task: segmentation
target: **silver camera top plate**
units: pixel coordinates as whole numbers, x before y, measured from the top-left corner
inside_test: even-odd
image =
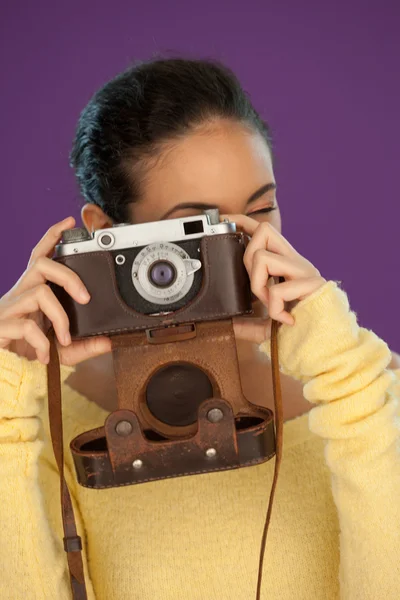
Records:
[[[117,225],[110,228],[97,230],[91,237],[85,229],[78,229],[70,230],[63,235],[62,243],[58,244],[55,251],[57,257],[106,250],[120,250],[128,248],[139,247],[158,242],[177,242],[206,236],[237,232],[235,223],[225,222],[216,222],[215,214],[206,214],[212,211],[207,211],[202,215],[131,225],[127,224]]]

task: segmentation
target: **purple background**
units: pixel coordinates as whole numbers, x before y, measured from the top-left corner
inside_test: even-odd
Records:
[[[94,91],[133,60],[162,52],[221,58],[236,71],[260,112],[270,123],[275,138],[276,170],[284,233],[291,243],[319,268],[324,277],[342,281],[362,325],[374,329],[394,349],[400,350],[398,315],[399,265],[397,246],[400,211],[398,191],[400,116],[400,5],[399,1],[305,1],[258,2],[165,0],[156,2],[108,1],[3,0],[0,10],[0,36],[2,79],[0,100],[1,206],[2,233],[0,237],[1,274],[0,294],[5,293],[22,272],[32,247],[48,226],[72,213],[79,218],[80,199],[67,160],[78,114]]]

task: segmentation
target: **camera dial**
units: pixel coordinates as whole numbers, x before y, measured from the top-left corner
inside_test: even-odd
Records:
[[[115,238],[113,234],[109,232],[105,233],[104,233],[98,237],[98,243],[100,247],[104,249],[108,249],[112,247],[113,246],[115,242]]]
[[[179,246],[169,242],[159,242],[144,247],[136,257],[132,267],[132,282],[137,292],[145,299],[155,304],[165,305],[178,301],[188,293],[193,284],[195,272],[201,268],[201,261],[192,258]]]

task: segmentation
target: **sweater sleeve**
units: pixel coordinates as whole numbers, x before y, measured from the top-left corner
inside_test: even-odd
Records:
[[[71,600],[71,591],[66,555],[62,546],[62,539],[53,531],[46,512],[44,499],[38,475],[39,456],[44,443],[42,422],[39,415],[46,396],[46,368],[37,361],[31,362],[5,350],[0,350],[0,563],[2,567],[0,581],[0,599],[5,600],[23,599],[28,600]],[[71,491],[78,531],[85,547],[82,518],[74,495]],[[88,598],[95,598],[89,578],[86,561],[84,557]],[[69,376],[71,369],[62,367],[61,373],[63,381]],[[59,476],[54,462],[54,478]],[[66,473],[66,478],[71,481],[71,474]]]
[[[314,405],[309,414],[309,429],[325,440],[325,460],[331,472],[332,492],[337,509],[340,527],[340,587],[342,600],[374,600],[379,599],[394,600],[400,597],[400,430],[398,401],[400,386],[396,373],[387,369],[392,356],[387,345],[372,332],[358,325],[355,313],[350,310],[347,295],[331,280],[295,307],[292,312],[295,319],[295,326],[282,325],[278,335],[280,370],[304,383],[304,397]],[[270,340],[259,347],[270,356]]]

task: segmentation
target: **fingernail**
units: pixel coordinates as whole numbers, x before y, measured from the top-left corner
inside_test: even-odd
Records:
[[[81,288],[79,295],[79,297],[83,302],[87,302],[90,300],[90,296],[89,294],[85,288]]]
[[[64,336],[63,339],[63,343],[66,347],[67,346],[71,343],[71,337],[68,331]]]

